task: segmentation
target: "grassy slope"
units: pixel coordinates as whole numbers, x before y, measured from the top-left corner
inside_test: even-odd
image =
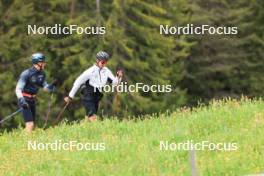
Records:
[[[51,128],[45,131],[38,129],[30,136],[19,130],[0,136],[0,175],[123,175],[190,175],[190,170],[187,151],[159,151],[159,140],[167,140],[174,143],[192,140],[199,142],[205,140],[213,142],[237,142],[239,147],[238,151],[197,151],[197,158],[198,168],[200,175],[241,175],[264,172],[264,102],[258,101],[243,100],[240,102],[235,101],[219,102],[214,102],[208,107],[201,107],[193,110],[183,109],[178,112],[173,113],[170,117],[164,116],[157,118],[150,118],[143,121],[127,121],[119,122],[116,120],[106,120],[94,123],[85,123],[69,125],[61,125],[55,128]],[[35,140],[41,142],[52,142],[56,140],[77,140],[80,142],[106,142],[106,151],[31,151],[27,150],[27,140]]]

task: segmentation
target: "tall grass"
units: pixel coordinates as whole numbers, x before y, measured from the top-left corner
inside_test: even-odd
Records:
[[[160,141],[167,141],[170,143],[178,143],[191,140],[195,143],[203,141],[209,141],[215,143],[223,142],[228,143],[237,143],[238,149],[234,151],[220,151],[216,150],[212,151],[207,150],[201,151],[196,151],[197,157],[196,161],[199,175],[244,175],[264,172],[264,102],[260,100],[251,100],[244,98],[240,101],[228,99],[220,101],[212,101],[209,106],[200,106],[193,109],[183,108],[169,115],[162,115],[140,121],[126,120],[121,122],[114,119],[108,119],[92,123],[82,122],[69,125],[63,123],[54,128],[50,128],[46,130],[38,129],[31,135],[26,134],[21,128],[10,133],[3,133],[0,137],[0,175],[123,175],[190,175],[189,152],[182,150],[160,150]],[[36,151],[28,150],[27,146],[29,140],[45,143],[61,140],[65,142],[75,140],[82,143],[91,142],[105,143],[106,150],[102,151],[79,151],[75,150],[69,151]]]

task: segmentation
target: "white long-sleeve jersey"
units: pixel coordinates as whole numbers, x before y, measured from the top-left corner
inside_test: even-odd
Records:
[[[95,88],[96,88],[100,89],[106,85],[108,80],[110,80],[111,81],[113,85],[117,85],[119,81],[117,76],[116,78],[107,67],[104,67],[100,69],[98,66],[94,65],[93,65],[82,73],[75,81],[71,90],[69,94],[69,97],[74,98],[75,95],[79,88],[83,85],[88,81],[89,81],[89,84]]]

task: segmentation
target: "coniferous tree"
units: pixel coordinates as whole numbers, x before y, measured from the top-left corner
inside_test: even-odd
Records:
[[[190,36],[189,40],[197,43],[191,48],[191,54],[186,61],[186,74],[181,84],[188,89],[188,94],[192,97],[193,103],[197,102],[198,100],[207,101],[213,98],[220,98],[228,96],[237,97],[241,95],[241,94],[252,95],[252,91],[249,84],[250,80],[248,78],[251,73],[249,69],[249,60],[248,53],[255,53],[251,51],[247,52],[247,49],[241,47],[241,44],[245,42],[243,34],[247,30],[242,26],[247,24],[243,18],[243,17],[247,18],[248,15],[254,13],[254,9],[249,7],[254,4],[254,1],[231,1],[223,0],[219,1],[213,0],[208,1],[201,0],[197,1],[192,1],[190,6],[192,15],[189,22],[198,25],[204,25],[204,24],[212,26],[238,27],[238,35],[200,35]],[[250,30],[253,35],[255,32],[251,25]]]
[[[168,19],[169,12],[158,2],[154,3],[151,1],[128,1],[114,0],[112,4],[112,11],[106,23],[107,28],[111,31],[107,35],[105,41],[105,46],[110,48],[110,49],[113,54],[113,65],[120,65],[126,69],[126,77],[129,84],[142,83],[140,82],[150,85],[155,84],[164,85],[168,84],[177,85],[177,77],[179,78],[178,74],[182,68],[182,65],[177,61],[178,57],[175,44],[174,38],[160,35],[159,30],[159,25],[170,23],[170,19]],[[120,94],[122,105],[117,107],[130,111],[132,110],[137,114],[152,112],[159,112],[169,107],[168,102],[172,103],[177,106],[184,103],[184,99],[182,99],[184,92],[180,91],[177,92],[177,87],[173,87],[173,93],[156,93],[150,92],[146,93],[142,92],[130,94]],[[171,99],[172,95],[175,97],[177,96],[179,101],[177,103],[177,99]]]

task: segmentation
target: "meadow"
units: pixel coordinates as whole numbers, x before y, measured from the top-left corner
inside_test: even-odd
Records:
[[[169,143],[179,143],[191,140],[195,143],[203,141],[209,141],[213,143],[237,143],[237,149],[228,151],[218,150],[202,150],[196,151],[196,161],[197,171],[199,175],[207,176],[216,175],[244,175],[255,174],[264,172],[264,104],[263,100],[251,100],[243,97],[240,101],[228,99],[219,101],[213,101],[207,106],[201,105],[195,108],[182,108],[174,112],[157,115],[155,114],[146,116],[141,120],[119,120],[112,118],[90,123],[83,121],[76,123],[70,123],[63,122],[53,128],[51,127],[45,130],[39,128],[29,135],[24,132],[22,128],[0,134],[0,175],[12,176],[13,175],[82,175],[133,176],[148,175],[191,175],[191,171],[189,159],[189,151],[183,150],[161,150],[160,141],[166,141]],[[72,141],[76,141],[80,143],[104,143],[105,150],[77,150],[76,148],[71,150],[28,150],[28,141],[36,141],[40,143],[51,143],[59,140],[63,142]]]

